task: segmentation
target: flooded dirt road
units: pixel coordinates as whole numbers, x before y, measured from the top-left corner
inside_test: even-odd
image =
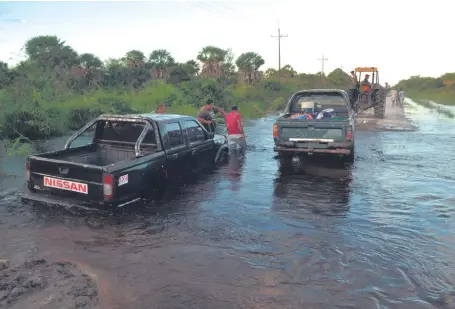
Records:
[[[17,265],[31,258],[43,258],[49,261],[71,261],[97,281],[100,308],[170,309],[185,308],[314,308],[455,308],[455,242],[453,237],[455,228],[455,128],[453,120],[440,118],[418,106],[410,105],[411,117],[419,128],[418,132],[384,132],[360,131],[356,133],[356,160],[352,167],[327,162],[297,163],[292,169],[282,170],[274,158],[271,130],[274,117],[253,121],[247,129],[247,140],[250,147],[243,160],[232,160],[229,165],[175,189],[159,204],[136,209],[126,209],[124,215],[116,214],[107,217],[74,215],[20,204],[18,194],[8,192],[0,200],[0,257]],[[23,161],[13,157],[6,166],[9,174],[22,173]],[[2,189],[22,183],[22,178],[12,176],[2,179]]]

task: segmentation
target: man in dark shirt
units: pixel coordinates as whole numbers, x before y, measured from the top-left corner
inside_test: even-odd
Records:
[[[369,80],[370,75],[368,74],[366,74],[364,79],[362,83],[365,84],[371,85],[370,81]]]
[[[226,114],[222,108],[216,107],[213,106],[213,100],[209,99],[208,99],[205,104],[200,110],[197,116],[197,120],[202,124],[203,124],[207,131],[212,132],[213,132],[215,128],[212,124],[213,119],[214,117],[214,113],[218,112],[224,116]]]

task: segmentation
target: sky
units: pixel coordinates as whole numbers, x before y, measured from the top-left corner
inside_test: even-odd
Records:
[[[147,55],[154,49],[168,49],[179,63],[195,58],[202,47],[210,45],[231,49],[236,57],[242,53],[251,51],[259,53],[265,60],[264,69],[278,67],[278,41],[270,35],[277,35],[278,23],[282,34],[289,35],[281,40],[281,65],[290,64],[297,72],[314,73],[321,71],[321,56],[327,59],[324,64],[324,73],[340,67],[347,72],[357,66],[377,66],[380,71],[380,81],[393,84],[403,79],[416,75],[437,77],[447,72],[455,72],[455,61],[450,59],[455,50],[452,35],[454,2],[449,0],[416,1],[315,0],[197,1],[134,1],[115,2],[99,1],[82,1],[76,2],[58,1],[38,2],[0,1],[0,59],[12,66],[26,57],[21,49],[28,38],[40,35],[56,35],[80,53],[91,52],[103,59],[122,57],[127,51],[134,49],[141,50]]]

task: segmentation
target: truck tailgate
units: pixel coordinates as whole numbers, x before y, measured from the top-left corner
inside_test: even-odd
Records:
[[[347,122],[341,121],[320,121],[290,120],[278,120],[278,136],[280,141],[307,142],[341,142],[345,141],[346,127]]]
[[[29,161],[30,163],[30,179],[29,188],[35,190],[48,193],[55,195],[89,201],[94,200],[100,201],[104,199],[103,188],[103,170],[101,166],[74,164],[70,162],[45,158],[37,156],[31,156]]]

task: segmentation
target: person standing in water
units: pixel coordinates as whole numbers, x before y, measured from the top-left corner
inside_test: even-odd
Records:
[[[245,135],[242,120],[241,115],[238,111],[238,107],[234,105],[231,109],[231,112],[225,115],[226,124],[228,135],[227,137],[229,149],[235,150],[239,147],[241,150],[245,149],[246,145]]]

